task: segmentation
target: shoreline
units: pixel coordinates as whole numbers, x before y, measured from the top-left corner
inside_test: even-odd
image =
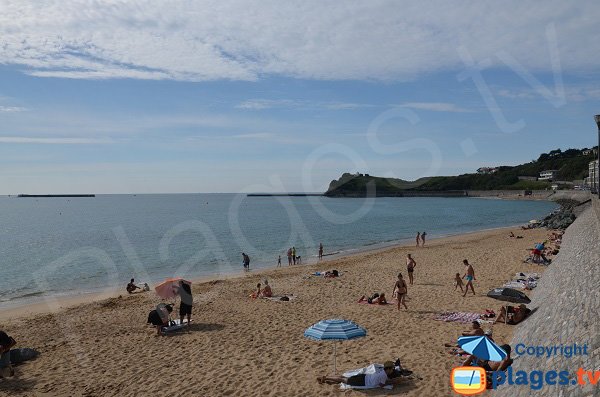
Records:
[[[301,389],[306,395],[336,396],[340,393],[335,386],[319,385],[314,379],[332,370],[332,343],[307,340],[303,335],[306,328],[323,319],[348,318],[368,330],[367,337],[339,344],[337,364],[340,372],[400,357],[402,365],[418,374],[419,379],[398,386],[393,393],[414,397],[425,395],[452,396],[447,379],[451,369],[460,364],[459,358],[450,354],[444,344],[455,340],[470,324],[434,321],[436,315],[449,311],[481,314],[489,307],[498,313],[502,303],[486,296],[489,289],[501,286],[518,272],[544,272],[546,268],[522,262],[532,244],[547,236],[547,230],[504,227],[429,240],[424,248],[417,249],[412,243],[360,252],[305,266],[287,266],[197,281],[192,287],[194,296],[192,324],[182,332],[158,338],[155,329],[147,324],[148,312],[162,301],[154,292],[126,295],[98,300],[82,294],[80,304],[74,306],[46,305],[27,317],[26,309],[19,310],[11,317],[2,319],[2,328],[17,341],[19,347],[36,348],[41,356],[16,368],[15,382],[6,383],[6,392],[23,396],[48,394],[60,397],[72,396],[73,390],[81,390],[83,395],[115,395],[133,397],[139,395],[141,388],[193,395],[246,395],[248,389],[259,395],[297,395]],[[408,285],[407,310],[398,310],[395,304],[384,306],[356,303],[360,296],[383,292],[390,297],[399,270],[406,276],[405,257],[409,252],[417,262],[414,285]],[[465,270],[462,260],[466,257],[476,269],[475,293],[465,296],[453,286],[454,275]],[[249,298],[257,282],[268,277],[274,295],[294,295],[289,302]],[[503,343],[512,340],[514,327],[500,323],[493,326],[494,340]],[[342,276],[331,279],[311,275],[314,271],[338,269]],[[132,346],[148,346],[151,350],[140,359],[132,360]],[[508,230],[525,236],[521,239],[509,239]],[[372,395],[382,396],[389,393],[373,391]],[[231,383],[231,376],[241,381]],[[159,367],[163,376],[156,376]]]
[[[283,257],[281,267],[276,266],[260,267],[246,271],[242,270],[230,273],[214,273],[209,275],[189,278],[193,285],[200,285],[229,280],[238,280],[248,278],[257,278],[262,279],[267,275],[276,274],[286,269],[309,268],[334,262],[353,259],[364,255],[375,254],[384,254],[394,250],[412,248],[419,250],[428,248],[415,247],[412,240],[407,239],[388,243],[382,243],[354,248],[327,255],[325,254],[323,260],[319,261],[314,257],[310,257],[306,263],[290,266],[283,263]],[[12,319],[19,319],[34,315],[57,313],[80,305],[104,301],[108,299],[125,298],[146,294],[138,293],[128,294],[125,290],[124,286],[104,288],[100,291],[82,291],[64,296],[51,295],[45,296],[38,300],[27,302],[23,301],[9,307],[0,307],[0,321]],[[508,231],[515,228],[520,229],[520,225],[512,225],[444,235],[426,240],[428,244],[438,243],[443,244],[448,240],[455,238],[474,236],[504,230]],[[152,286],[149,293],[153,294],[154,290]]]

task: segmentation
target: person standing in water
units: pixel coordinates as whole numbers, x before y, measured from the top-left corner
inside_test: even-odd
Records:
[[[469,264],[467,259],[463,259],[463,264],[468,267],[467,268],[465,275],[462,277],[467,281],[464,292],[463,297],[465,297],[468,292],[470,285],[473,295],[475,295],[474,286],[473,287],[473,282],[475,279],[475,275],[473,267]]]
[[[412,258],[411,254],[407,254],[406,262],[408,275],[409,277],[409,281],[410,285],[413,285],[414,277],[414,269],[416,266],[416,261]]]
[[[421,240],[420,232],[418,232],[416,238],[416,246],[419,247]]]
[[[425,245],[425,241],[427,233],[425,231],[421,233],[421,246],[424,247]]]
[[[324,250],[322,242],[321,244],[320,242],[318,254],[318,259],[321,260],[323,256],[323,250]]]
[[[294,266],[296,263],[296,250],[294,245],[292,248],[292,259]]]

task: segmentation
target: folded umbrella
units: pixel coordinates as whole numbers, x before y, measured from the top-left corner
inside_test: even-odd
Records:
[[[514,303],[519,304],[528,304],[532,302],[529,297],[522,292],[514,289],[504,287],[506,288],[496,288],[487,293],[488,297],[502,301]]]

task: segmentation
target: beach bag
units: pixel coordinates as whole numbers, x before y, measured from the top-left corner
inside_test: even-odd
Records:
[[[19,364],[26,361],[31,360],[39,356],[39,352],[33,349],[29,348],[21,348],[17,349],[10,349],[10,360],[12,364]]]

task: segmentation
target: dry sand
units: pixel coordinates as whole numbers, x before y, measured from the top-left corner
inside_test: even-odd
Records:
[[[46,306],[47,313],[38,313],[16,319],[14,310],[0,314],[0,327],[19,342],[17,347],[32,347],[42,352],[38,359],[16,367],[16,377],[0,380],[0,395],[23,396],[144,396],[148,395],[239,396],[333,396],[342,394],[337,385],[319,385],[316,376],[332,373],[333,346],[331,342],[316,342],[303,338],[303,330],[320,320],[330,318],[349,318],[369,330],[366,338],[338,343],[338,372],[396,358],[422,378],[396,387],[392,391],[346,392],[352,395],[450,396],[449,372],[460,361],[446,352],[443,343],[454,341],[467,324],[438,322],[432,319],[435,314],[444,311],[481,312],[488,307],[498,311],[502,304],[484,296],[490,289],[501,285],[519,271],[543,272],[543,267],[521,263],[529,248],[548,234],[545,230],[514,230],[524,239],[508,239],[509,229],[500,229],[429,241],[426,248],[396,247],[377,252],[369,252],[312,265],[281,268],[230,279],[194,284],[193,322],[187,331],[168,337],[155,337],[155,330],[145,323],[149,312],[160,301],[153,292],[83,303],[53,312]],[[414,286],[409,287],[408,311],[398,311],[395,307],[356,304],[360,295],[383,291],[390,297],[398,271],[407,278],[405,262],[406,253],[412,253],[417,263]],[[473,263],[476,274],[476,295],[464,297],[452,287],[455,272],[464,273],[463,258]],[[267,275],[275,293],[292,293],[298,297],[288,303],[248,299],[250,291]],[[510,340],[512,326],[500,324],[493,327],[495,341],[504,343]],[[315,271],[338,269],[345,274],[336,280],[305,276]]]

